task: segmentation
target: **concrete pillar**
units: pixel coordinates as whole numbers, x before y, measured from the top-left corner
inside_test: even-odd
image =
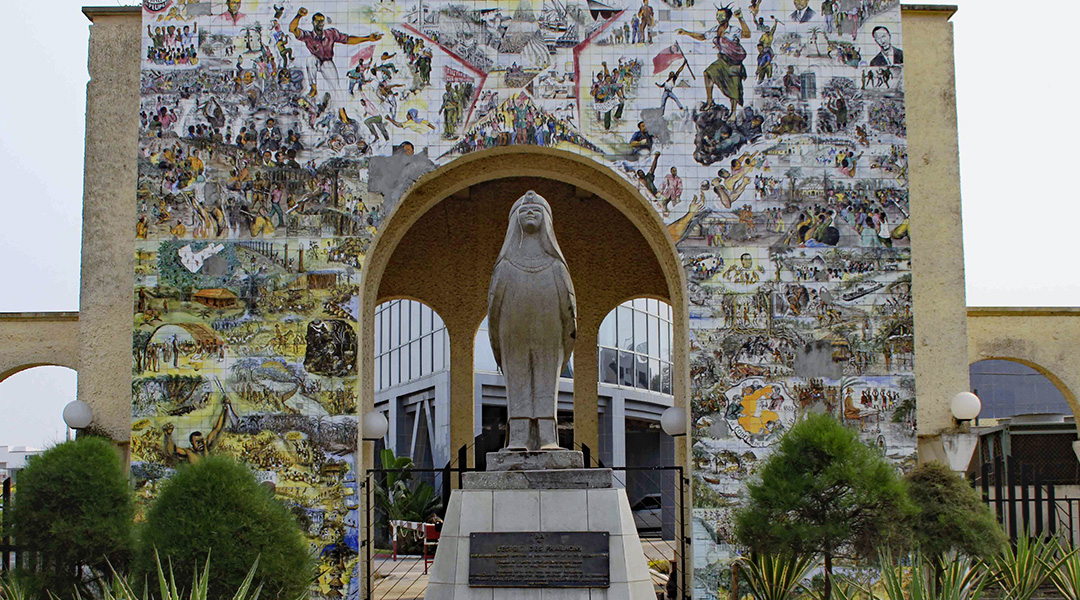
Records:
[[[574,440],[575,446],[582,444],[589,446],[593,457],[599,457],[598,360],[597,340],[599,327],[603,319],[602,315],[598,319],[592,311],[582,311],[578,319],[574,358]]]
[[[626,467],[625,398],[621,393],[616,393],[612,398],[611,404],[612,446],[612,467]]]
[[[446,321],[450,344],[450,452],[451,460],[456,460],[459,449],[472,444],[475,436],[475,413],[474,340],[478,321],[467,317]],[[472,452],[469,452],[468,465],[475,466]]]
[[[961,209],[952,25],[949,20],[956,8],[920,6],[904,9],[905,75],[910,181],[913,299],[917,409],[921,459],[932,454],[928,447],[941,431],[952,426],[949,404],[956,392],[969,391],[968,344]]]
[[[78,345],[79,358],[78,397],[94,409],[94,428],[126,446],[130,438],[132,347],[132,315],[134,280],[134,230],[136,214],[141,13],[137,9],[119,12],[102,9],[85,9],[91,21],[88,65],[90,80],[87,85],[81,280]]]

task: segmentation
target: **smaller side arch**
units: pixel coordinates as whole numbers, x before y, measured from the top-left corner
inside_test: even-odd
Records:
[[[1028,367],[1044,377],[1059,391],[1066,401],[1074,416],[1080,415],[1080,405],[1077,401],[1076,396],[1064,381],[1052,371],[1038,363],[1027,359],[1011,356],[988,356],[971,363],[971,366],[988,361],[1003,361],[1015,363]]]
[[[0,313],[0,382],[17,373],[37,366],[60,366],[78,371],[78,312],[56,312],[52,313]]]

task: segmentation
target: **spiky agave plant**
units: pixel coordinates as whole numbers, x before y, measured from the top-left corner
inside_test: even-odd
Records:
[[[1017,539],[1015,546],[1007,545],[1000,555],[993,557],[992,570],[994,581],[1003,591],[1003,600],[1030,600],[1051,573],[1057,570],[1063,559],[1056,557],[1059,549],[1055,542],[1048,540],[1041,540],[1022,536]]]
[[[155,557],[159,584],[161,593],[160,600],[209,600],[210,562],[209,555],[201,573],[195,572],[190,590],[184,590],[177,585],[170,559],[167,579],[158,554],[155,550]],[[146,588],[139,594],[126,579],[119,575],[114,568],[112,585],[103,587],[100,600],[155,600]],[[234,595],[232,600],[258,600],[262,586],[251,588],[259,562],[257,557],[254,563]],[[24,600],[26,597],[5,596],[0,587],[0,600]],[[83,600],[81,594],[76,590],[76,600]],[[50,591],[50,600],[59,600]]]
[[[801,584],[811,570],[818,565],[813,556],[800,555],[791,552],[780,554],[753,553],[750,557],[742,557],[740,561],[746,571],[749,584],[756,600],[786,600]]]
[[[1075,550],[1070,551],[1063,547],[1062,551],[1063,555],[1058,564],[1057,568],[1051,571],[1048,576],[1052,583],[1066,600],[1080,600],[1080,554]]]

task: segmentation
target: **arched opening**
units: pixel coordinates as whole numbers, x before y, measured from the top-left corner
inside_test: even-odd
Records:
[[[62,417],[63,408],[76,398],[77,372],[71,368],[49,365],[28,365],[12,370],[0,379],[0,414],[5,415],[0,421],[0,446],[11,448],[24,446],[39,449],[43,449],[68,439],[70,433]]]
[[[971,388],[982,400],[982,409],[976,422],[984,426],[979,431],[979,444],[974,469],[981,465],[995,469],[1001,460],[1020,470],[1028,469],[1039,482],[1073,486],[1080,483],[1080,468],[1073,445],[1077,439],[1076,424],[1067,419],[1075,414],[1075,396],[1054,373],[1032,361],[1013,357],[994,357],[972,363],[969,367]]]
[[[982,401],[981,419],[996,419],[1022,415],[1044,414],[1049,415],[1072,415],[1072,394],[1058,377],[1046,369],[1030,361],[1013,358],[994,358],[979,361],[970,365],[969,370],[971,386]]]
[[[375,382],[375,408],[386,416],[389,426],[386,436],[374,444],[376,453],[385,448],[391,449],[397,457],[410,457],[417,468],[430,469],[443,467],[451,458],[446,420],[449,410],[449,360],[450,346],[447,328],[439,314],[424,303],[409,299],[396,299],[380,303],[375,312],[374,374]]]
[[[629,183],[585,158],[565,152],[539,148],[499,148],[464,157],[424,177],[396,207],[381,228],[365,259],[361,315],[361,340],[368,346],[361,351],[361,411],[374,409],[374,365],[362,363],[373,355],[374,308],[386,299],[406,297],[422,301],[444,317],[451,344],[450,419],[451,449],[470,444],[480,431],[473,374],[475,333],[486,315],[489,278],[505,233],[510,205],[527,190],[535,190],[551,203],[555,230],[573,278],[578,300],[578,336],[575,351],[595,347],[601,323],[610,310],[626,299],[644,296],[669,302],[672,308],[674,366],[671,379],[674,402],[685,406],[688,395],[688,322],[681,262],[667,231],[654,210]],[[587,361],[575,366],[574,411],[574,442],[599,447],[598,362]],[[680,439],[675,461],[685,464],[685,442]]]

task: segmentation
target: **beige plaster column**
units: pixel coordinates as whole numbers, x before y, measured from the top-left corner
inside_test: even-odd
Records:
[[[593,310],[581,310],[578,316],[577,331],[574,354],[574,446],[584,444],[590,448],[593,458],[597,458],[599,453],[598,382],[598,357],[597,350],[598,330],[604,316]]]
[[[93,407],[95,428],[123,444],[129,441],[130,419],[132,351],[131,346],[134,279],[134,228],[136,209],[141,11],[139,7],[104,7],[84,10],[91,21],[88,64],[90,80],[87,84],[81,284],[78,344],[79,354],[78,397]]]
[[[451,461],[456,461],[458,450],[463,446],[471,446],[475,437],[475,403],[474,342],[479,321],[466,317],[446,321],[450,346],[450,453]],[[467,462],[470,467],[476,466],[473,453],[470,449]],[[454,478],[453,481],[455,488],[458,480]]]
[[[953,425],[949,405],[955,393],[969,390],[968,343],[959,172],[958,138],[953,55],[953,29],[949,20],[956,8],[906,4],[902,13],[909,157],[915,364],[920,459],[932,458],[939,433]]]

